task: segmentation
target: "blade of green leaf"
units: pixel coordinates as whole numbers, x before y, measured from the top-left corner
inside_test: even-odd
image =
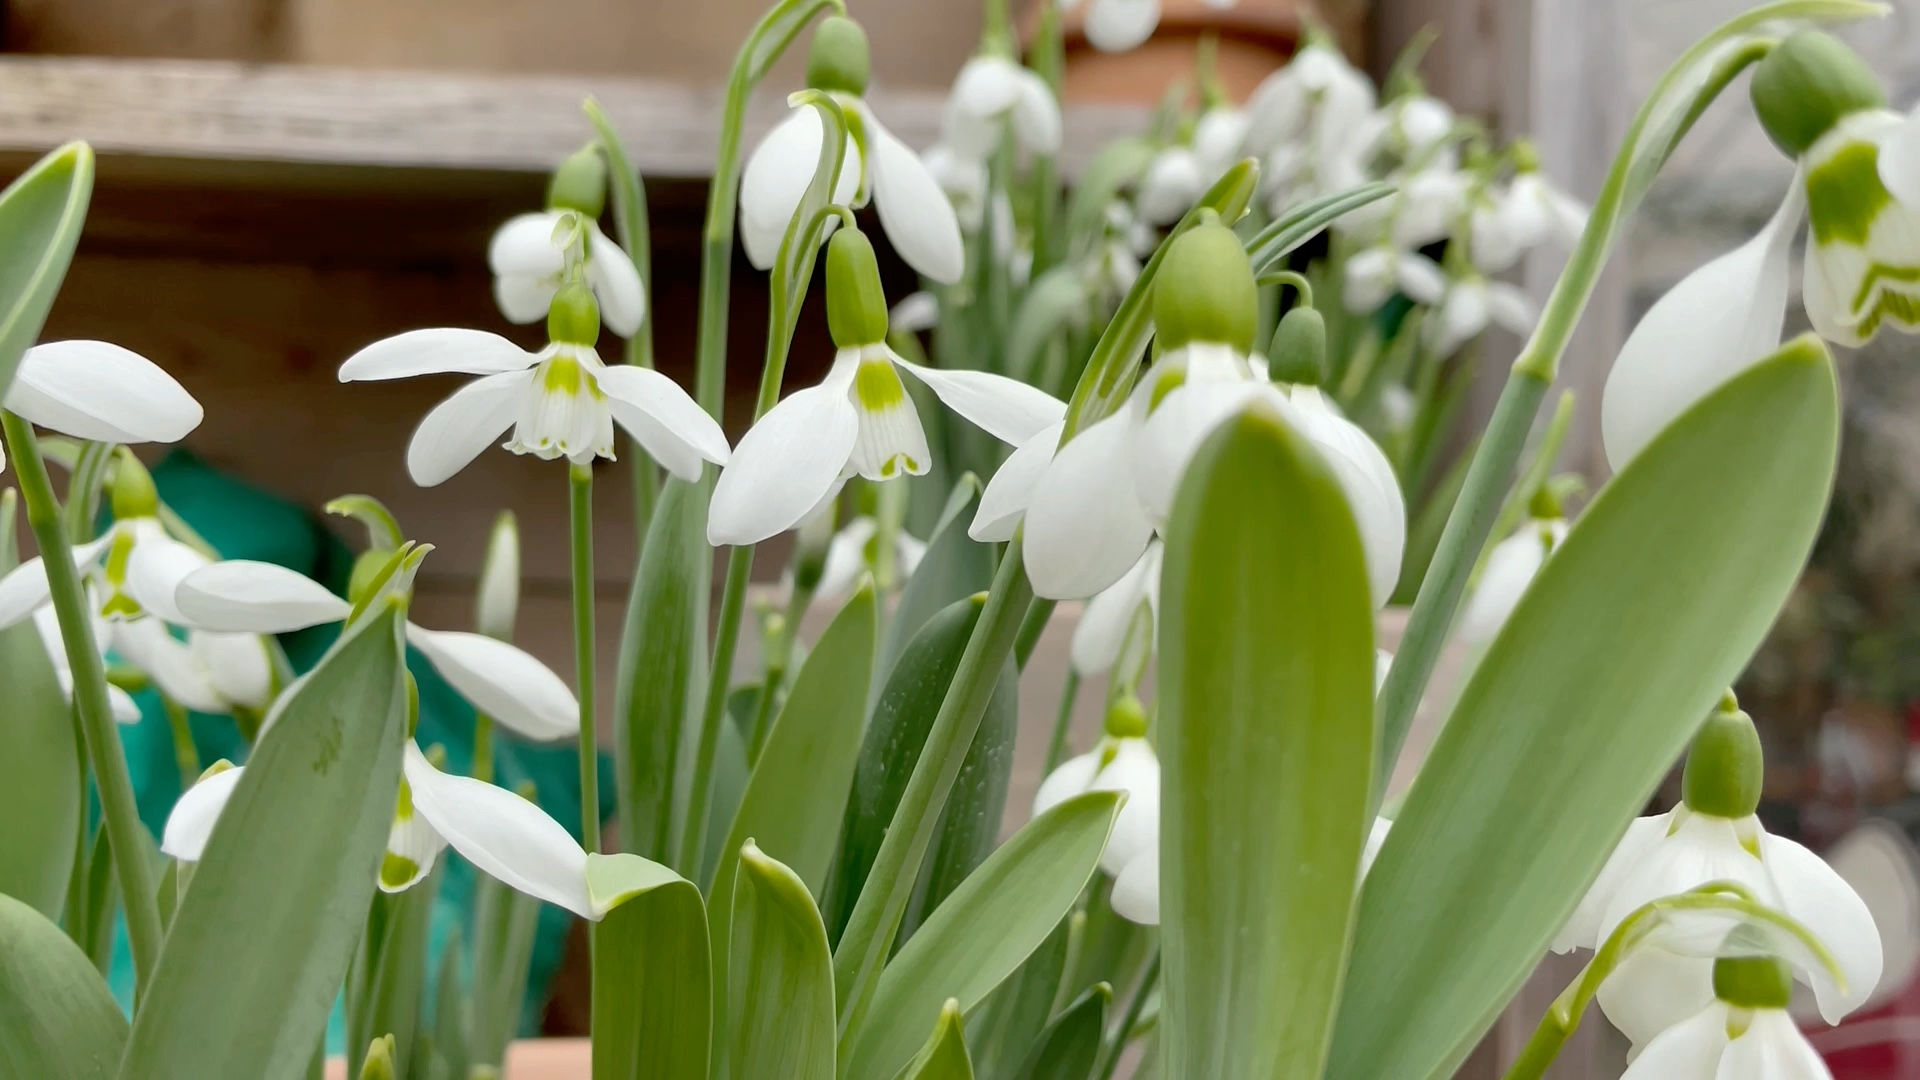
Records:
[[[1159,724],[1162,767],[1161,932],[1163,959],[1162,1061],[1170,1075],[1318,1078],[1327,1052],[1352,922],[1372,764],[1373,617],[1359,533],[1337,478],[1313,446],[1275,414],[1256,407],[1223,425],[1201,448],[1186,474],[1170,521],[1162,580]]]
[[[1139,178],[1152,163],[1161,149],[1153,140],[1143,136],[1131,136],[1107,144],[1091,159],[1074,184],[1069,198],[1067,233],[1070,238],[1082,239],[1099,235],[1111,202],[1119,192]]]
[[[1395,190],[1392,184],[1376,182],[1321,197],[1293,208],[1271,223],[1245,245],[1257,275],[1281,268],[1285,257],[1344,214],[1385,197]]]
[[[672,840],[675,779],[681,754],[681,737],[691,711],[697,709],[705,642],[701,622],[710,586],[711,556],[705,538],[707,492],[701,484],[669,480],[663,487],[635,573],[623,629],[615,695],[616,770],[622,843],[645,857],[666,857]]]
[[[7,721],[0,725],[0,820],[17,824],[0,831],[0,893],[24,901],[52,920],[60,918],[77,855],[81,801],[80,749],[68,703],[37,631],[30,621],[0,631],[0,686],[5,686],[8,700]],[[17,564],[14,490],[0,491],[0,574]]]
[[[1069,327],[1088,320],[1090,299],[1085,282],[1085,268],[1078,264],[1068,263],[1046,271],[1030,285],[1021,301],[1008,334],[1006,360],[1008,370],[1013,376],[1031,384],[1038,384],[1042,351]]]
[[[1011,778],[1014,746],[1018,730],[1018,670],[1009,657],[941,815],[922,873],[922,880],[901,922],[900,941],[908,940],[929,915],[984,861],[999,839]]]
[[[23,355],[37,340],[70,263],[88,209],[94,178],[95,159],[90,145],[76,141],[52,151],[0,193],[0,235],[7,238],[4,257],[0,257],[0,363],[0,398],[4,397]]]
[[[127,1021],[102,978],[82,951],[52,922],[33,907],[7,895],[0,895],[0,1075],[39,1080],[105,1080],[113,1076],[127,1038]]]
[[[431,1036],[424,1075],[417,1070],[415,1076],[464,1078],[468,1076],[469,1049],[472,1036],[471,1011],[474,999],[468,986],[464,985],[461,976],[462,932],[458,924],[450,928],[442,947],[435,974],[435,1004]]]
[[[949,1001],[940,1009],[932,1034],[914,1057],[892,1077],[896,1080],[973,1080],[975,1075],[965,1042],[962,1012],[956,1001]]]
[[[384,911],[379,920],[380,932],[366,976],[364,1004],[357,1012],[359,1022],[352,1030],[367,1036],[363,1040],[350,1033],[348,1048],[350,1075],[358,1075],[370,1041],[382,1035],[393,1038],[392,1056],[403,1072],[415,1058],[415,1036],[427,980],[430,920],[446,863],[442,858],[427,877],[402,893],[377,895],[373,904]]]
[[[718,727],[709,796],[709,821],[732,821],[736,816],[751,774],[746,739],[734,718],[730,698],[728,714]],[[728,837],[721,829],[707,830],[700,865],[700,880],[712,881],[718,871]],[[757,705],[757,692],[751,700]]]
[[[1327,1076],[1344,1080],[1447,1075],[1514,992],[1717,699],[1739,674],[1777,615],[1803,566],[1825,511],[1838,451],[1837,389],[1831,361],[1819,341],[1803,337],[1723,386],[1678,419],[1603,489],[1526,593],[1464,688],[1363,890],[1358,936]]]
[[[593,930],[592,996],[593,1080],[698,1080],[707,1076],[712,1013],[706,913],[697,887],[667,867],[631,854],[588,854],[587,879],[589,895],[597,909],[608,912]]]
[[[842,1074],[857,1080],[890,1076],[913,1055],[913,1035],[938,1016],[943,1001],[956,1000],[963,1011],[972,1009],[1034,952],[1073,906],[1097,866],[1123,797],[1114,792],[1093,792],[1070,799],[1030,822],[1004,844],[940,906],[884,969],[864,1017],[848,1029],[841,1045],[852,1048]]]
[[[287,700],[268,736],[259,741],[217,824],[177,911],[135,1022],[120,1074],[126,1080],[220,1075],[274,1077],[297,1075],[307,1067],[361,932],[393,813],[407,713],[399,606],[388,604],[348,631]]]
[[[993,547],[973,541],[966,533],[981,489],[977,477],[965,473],[951,490],[922,557],[894,606],[874,672],[875,687],[884,687],[900,657],[911,640],[934,615],[953,604],[990,587],[994,569]]]
[[[970,1033],[969,1047],[972,1057],[980,1062],[980,1071],[989,1076],[1003,1076],[1015,1069],[1046,1026],[1068,958],[1073,915],[1061,920],[1047,938],[1012,977],[995,990],[976,1012],[974,1030]]]
[[[806,884],[794,871],[763,853],[749,840],[738,857],[741,866],[732,905],[730,998],[725,1013],[730,1030],[729,1050],[714,1075],[721,1080],[732,1076],[744,1080],[777,1076],[794,1080],[833,1080],[835,1073],[835,1009],[830,952],[823,923]]]
[[[1105,983],[1099,983],[1088,989],[1060,1015],[1049,1023],[1027,1057],[1012,1075],[1013,1080],[1087,1080],[1100,1050],[1105,1030],[1107,1012],[1111,1005],[1112,991]]]

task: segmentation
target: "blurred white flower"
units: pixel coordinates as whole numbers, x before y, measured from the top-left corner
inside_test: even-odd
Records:
[[[583,249],[585,279],[596,298],[606,326],[624,338],[636,334],[645,313],[645,288],[628,253],[601,231],[595,222],[575,210],[553,210],[517,215],[494,233],[487,252],[497,304],[509,321],[519,324],[535,323],[547,317],[551,303],[567,276],[567,252],[577,244]]]
[[[1045,79],[1015,61],[1001,56],[975,56],[962,67],[948,98],[944,117],[943,144],[962,157],[983,163],[999,149],[1003,123],[1010,125],[1017,147],[1031,154],[1050,155],[1059,152],[1062,125],[1059,105]]]

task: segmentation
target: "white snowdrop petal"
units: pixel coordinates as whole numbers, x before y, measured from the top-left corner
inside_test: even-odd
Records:
[[[1143,854],[1125,866],[1116,877],[1110,899],[1114,911],[1131,922],[1142,925],[1160,925],[1159,869],[1159,851],[1153,850]]]
[[[788,116],[767,133],[749,156],[742,175],[739,197],[741,239],[750,263],[759,270],[771,269],[785,234],[818,164],[824,129],[818,113],[811,105],[793,109]],[[858,172],[858,157],[849,152],[842,172]]]
[[[1795,841],[1765,833],[1761,838],[1762,858],[1785,913],[1814,933],[1837,961],[1847,981],[1844,993],[1820,966],[1807,971],[1823,1017],[1834,1025],[1869,999],[1880,982],[1884,957],[1880,934],[1864,901],[1826,861]]]
[[[614,418],[627,428],[657,460],[682,462],[681,468],[672,469],[680,478],[689,481],[699,478],[698,459],[724,465],[732,452],[720,427],[673,379],[655,370],[629,365],[614,365],[597,371],[596,382],[611,401]],[[687,454],[678,450],[689,451],[698,460],[689,472],[684,465]]]
[[[22,358],[4,407],[32,423],[78,438],[113,443],[177,442],[198,426],[203,417],[202,407],[174,378],[151,361],[125,348],[102,341],[72,340],[33,346]]]
[[[1787,301],[1791,242],[1804,206],[1803,185],[1796,176],[1783,203],[1764,229],[1743,245],[1695,270],[1654,303],[1626,340],[1608,376],[1602,399],[1602,436],[1609,463],[1617,471],[1678,416],[1717,387],[1775,350],[1780,342]],[[1815,308],[1815,265],[1809,260],[1807,294],[1810,314]]]
[[[1037,483],[1025,518],[1025,556],[1029,575],[1037,594],[1054,599],[1087,598],[1117,581],[1137,560],[1153,534],[1153,525],[1135,495],[1129,448],[1132,426],[1124,412],[1094,424],[1062,446]]]
[[[645,314],[645,287],[629,253],[602,232],[597,225],[590,225],[588,257],[586,268],[588,282],[598,302],[603,324],[616,335],[630,338],[637,332]]]
[[[1721,1060],[1716,1080],[1833,1080],[1831,1069],[1785,1010],[1762,1010],[1755,1013],[1745,1033],[1730,1044]]]
[[[1461,617],[1459,633],[1461,640],[1473,644],[1489,643],[1504,623],[1544,563],[1551,548],[1557,548],[1567,534],[1567,523],[1557,520],[1552,522],[1530,521],[1496,546],[1490,554]]]
[[[490,239],[488,250],[488,268],[498,276],[546,277],[560,274],[565,268],[565,253],[554,241],[556,229],[562,216],[560,212],[548,210],[518,214],[501,225]]]
[[[1537,318],[1537,313],[1531,300],[1523,290],[1503,282],[1490,282],[1487,288],[1486,299],[1488,314],[1494,324],[1514,334],[1523,336],[1532,332]]]
[[[406,627],[407,642],[422,653],[449,684],[479,710],[519,734],[535,740],[551,740],[574,736],[579,730],[579,702],[561,678],[540,661],[516,646],[481,634],[430,630],[410,623]]]
[[[256,711],[264,709],[270,704],[273,674],[265,642],[259,635],[195,630],[190,632],[188,646],[197,663],[206,671],[208,680],[219,695],[227,701]]]
[[[1443,272],[1433,260],[1417,253],[1404,253],[1393,260],[1395,282],[1401,291],[1411,299],[1423,303],[1432,304],[1440,302],[1447,289],[1447,280]]]
[[[541,321],[547,317],[557,288],[553,281],[528,275],[503,274],[495,276],[493,286],[496,303],[504,316],[511,322],[524,325]]]
[[[1109,52],[1124,52],[1142,45],[1152,36],[1160,21],[1160,0],[1093,0],[1084,21],[1084,31],[1088,40],[1096,49]]]
[[[886,234],[894,249],[909,266],[937,283],[956,284],[966,269],[964,245],[954,208],[924,161],[869,114],[867,119],[873,155],[873,199]]]
[[[241,778],[245,767],[232,767],[203,778],[182,794],[170,812],[163,830],[160,849],[164,854],[183,862],[196,862],[200,860],[220,814]]]
[[[161,535],[142,537],[133,547],[128,557],[126,592],[147,611],[169,623],[182,626],[187,621],[175,604],[174,595],[179,584],[187,575],[210,564],[210,560],[192,547]]]
[[[537,362],[538,356],[495,334],[471,329],[437,328],[411,331],[377,341],[361,349],[341,365],[339,376],[341,382],[386,380],[430,374],[449,373],[488,375],[524,370]]]
[[[1676,953],[1649,941],[1627,951],[1599,991],[1597,1001],[1610,1022],[1638,1048],[1644,1049],[1656,1036],[1712,1004],[1715,999],[1712,982],[1713,959]]]
[[[1633,821],[1577,907],[1550,946],[1555,953],[1564,953],[1577,949],[1597,949],[1602,942],[1600,931],[1603,918],[1622,882],[1640,867],[1651,851],[1666,837],[1671,819],[1670,813],[1638,818]]]
[[[1902,203],[1909,207],[1920,207],[1920,107],[1916,107],[1899,126],[1883,138],[1879,145],[1878,170],[1883,185]]]
[[[951,91],[951,100],[955,107],[973,117],[993,117],[1013,108],[1019,94],[1018,64],[1001,56],[976,56],[968,61],[957,76]]]
[[[1145,221],[1158,225],[1170,224],[1180,219],[1204,191],[1205,183],[1198,160],[1189,149],[1177,146],[1168,148],[1155,157],[1137,185],[1136,203],[1138,212]]]
[[[246,560],[224,560],[193,572],[181,581],[175,593],[176,606],[189,626],[210,630],[264,634],[276,634],[344,620],[351,611],[351,605],[305,575],[275,564]]]
[[[412,789],[413,807],[450,845],[477,868],[518,891],[569,910],[589,920],[596,917],[585,888],[586,853],[568,831],[536,805],[514,793],[476,779],[445,774],[434,767],[410,740],[403,761],[404,774]]]
[[[1030,503],[1034,491],[1052,460],[1065,426],[1063,421],[1049,426],[1024,442],[1000,464],[983,492],[968,531],[971,538],[980,542],[1004,542],[1012,539]]]
[[[1083,676],[1101,675],[1110,670],[1118,659],[1142,605],[1153,606],[1157,601],[1162,549],[1158,540],[1149,543],[1139,560],[1121,579],[1089,600],[1072,637],[1070,659],[1073,669]]]
[[[848,395],[858,357],[837,359],[835,369],[821,385],[794,393],[774,407],[741,438],[714,489],[709,511],[708,538],[714,546],[752,544],[793,527],[836,485],[854,450],[860,418]]]
[[[892,330],[911,333],[930,330],[938,326],[939,308],[937,297],[931,292],[921,289],[907,296],[893,306],[889,314],[889,325]]]
[[[0,578],[0,629],[16,625],[47,605],[50,598],[50,589],[43,560],[37,556],[20,564]]]
[[[1097,750],[1066,760],[1044,779],[1036,793],[1031,816],[1038,817],[1070,798],[1088,791],[1101,766],[1101,753]]]
[[[1742,845],[1733,821],[1696,813],[1676,814],[1677,826],[1649,849],[1639,864],[1624,873],[1599,925],[1596,941],[1603,941],[1629,916],[1649,902],[1687,891],[1712,880],[1731,880],[1753,889],[1761,903],[1777,904],[1765,866]]]
[[[1017,68],[1016,98],[1012,107],[1012,118],[1015,135],[1019,144],[1030,152],[1042,155],[1052,155],[1058,152],[1062,144],[1063,122],[1059,103],[1046,81],[1030,70]]]
[[[1717,1080],[1718,1069],[1728,1044],[1727,1028],[1729,1016],[1726,1006],[1716,1002],[1697,1014],[1671,1027],[1648,1043],[1620,1080]]]
[[[1398,582],[1406,539],[1406,510],[1398,479],[1384,452],[1365,431],[1342,416],[1317,389],[1297,387],[1289,401],[1293,408],[1289,417],[1325,456],[1340,482],[1354,516],[1366,558],[1372,597],[1377,608],[1386,606]]]
[[[1194,454],[1214,430],[1258,399],[1275,407],[1289,417],[1294,411],[1279,390],[1267,383],[1251,380],[1227,382],[1197,381],[1190,377],[1188,382],[1166,394],[1142,426],[1130,449],[1138,501],[1154,521],[1164,521],[1171,511],[1180,482]]]
[[[1067,405],[1043,391],[1018,380],[984,371],[947,370],[917,365],[895,356],[893,361],[928,386],[947,407],[1001,441],[1017,447],[1047,428],[1064,421]]]
[[[497,439],[515,422],[529,393],[533,392],[534,371],[520,370],[487,376],[464,386],[424,416],[408,446],[407,460],[409,473],[417,486],[432,487],[454,476]]]
[[[432,870],[447,843],[423,817],[409,807],[405,816],[396,816],[390,826],[385,852],[377,879],[379,890],[390,894],[404,891],[426,877]]]
[[[216,715],[227,712],[227,704],[208,678],[206,672],[195,662],[188,645],[172,636],[164,625],[154,617],[115,624],[114,646],[134,666],[148,674],[164,696],[191,711]]]

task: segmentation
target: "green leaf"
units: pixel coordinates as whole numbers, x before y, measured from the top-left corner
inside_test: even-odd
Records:
[[[821,891],[830,868],[860,746],[868,682],[877,631],[877,607],[871,582],[862,585],[839,612],[803,665],[771,730],[726,839],[726,851],[739,853],[750,839],[796,874],[812,894]],[[733,880],[741,864],[739,858],[723,858],[708,894],[713,899],[712,954],[720,962],[728,956],[732,922],[726,913],[737,890]],[[715,971],[716,1000],[724,1000],[726,973]]]
[[[622,842],[643,856],[664,858],[673,840],[674,792],[683,732],[692,711],[699,708],[696,685],[703,685],[705,635],[702,625],[713,568],[705,537],[707,492],[701,484],[670,480],[663,487],[636,569],[623,630],[615,696],[616,769]]]
[[[844,1073],[855,1080],[890,1076],[912,1056],[914,1034],[936,1019],[945,1000],[957,1000],[962,1011],[971,1010],[1035,951],[1070,910],[1096,868],[1123,797],[1116,792],[1094,792],[1068,800],[1023,827],[952,894],[884,968],[864,1018],[850,1028],[841,1043],[853,1048]]]
[[[750,840],[738,856],[742,869],[733,899],[730,998],[725,1011],[730,1032],[730,1052],[715,1076],[748,1079],[777,1076],[794,1080],[833,1080],[835,1073],[835,1007],[830,954],[824,926],[807,886],[794,871],[763,853]]]
[[[965,473],[953,487],[930,537],[925,553],[901,593],[890,618],[875,671],[875,686],[883,688],[910,641],[930,619],[947,607],[988,588],[994,574],[994,554],[992,546],[975,542],[966,534],[981,488],[977,477]]]
[[[1464,688],[1363,890],[1358,933],[1328,1076],[1343,1080],[1448,1075],[1516,990],[1718,698],[1743,669],[1790,593],[1822,522],[1836,462],[1838,429],[1836,377],[1824,346],[1806,336],[1736,377],[1685,413],[1605,486],[1532,584]]]
[[[1014,746],[1018,730],[1018,669],[1009,657],[961,767],[936,828],[933,845],[928,852],[920,884],[902,920],[900,939],[904,940],[987,858],[999,839],[1012,771]]]
[[[120,1075],[125,1078],[225,1076],[278,1077],[299,1074],[309,1063],[363,927],[394,809],[407,716],[400,608],[390,602],[348,631],[282,705],[268,736],[260,739],[207,844],[175,916],[134,1025]]]
[[[1023,297],[1008,331],[1006,361],[1007,371],[1029,384],[1039,384],[1042,354],[1049,343],[1074,326],[1088,321],[1090,300],[1085,282],[1086,269],[1078,263],[1069,263],[1049,269],[1031,284]]]
[[[915,1056],[893,1076],[895,1080],[972,1080],[975,1075],[969,1058],[964,1036],[962,1012],[957,1002],[948,1000],[941,1009],[935,1023],[933,1033]]]
[[[0,1075],[38,1080],[106,1080],[114,1075],[127,1037],[127,1021],[105,983],[83,952],[52,922],[33,907],[10,896],[0,895]]]
[[[838,841],[838,856],[826,909],[830,931],[837,940],[864,885],[945,696],[981,610],[984,598],[975,596],[950,605],[927,621],[905,648],[874,707],[864,735]]]
[[[357,983],[364,989],[359,1001],[350,1001],[348,1048],[350,1073],[358,1075],[367,1047],[380,1036],[392,1038],[390,1053],[403,1072],[416,1055],[415,1036],[426,988],[431,916],[445,867],[445,859],[440,859],[427,877],[402,893],[377,895],[369,912],[368,929],[355,960],[356,971],[350,973],[349,987]]]
[[[587,887],[595,907],[608,912],[593,930],[593,1080],[701,1080],[707,1076],[712,1019],[709,953],[705,911],[698,889],[666,866],[629,854],[610,855],[588,854]]]
[[[435,1010],[424,1075],[431,1078],[442,1076],[464,1080],[468,1075],[468,1064],[473,1032],[471,1013],[474,1001],[470,988],[464,984],[461,975],[462,932],[458,924],[449,928],[442,946],[435,977]]]
[[[1073,186],[1067,217],[1067,235],[1075,239],[1097,237],[1104,231],[1106,213],[1116,195],[1143,175],[1161,149],[1154,139],[1143,136],[1130,136],[1107,144],[1091,159]]]
[[[6,237],[4,256],[0,256],[0,398],[4,398],[23,355],[37,340],[69,266],[88,209],[94,178],[94,153],[87,144],[74,141],[49,153],[0,193],[0,236]]]
[[[712,776],[709,791],[709,821],[730,821],[735,818],[750,778],[747,743],[733,710],[735,692],[729,699],[725,721],[718,725]],[[712,881],[718,871],[729,836],[720,829],[709,829],[706,833],[700,865],[700,880]],[[753,689],[750,702],[757,705],[758,693]]]
[[[1186,474],[1171,516],[1162,576],[1159,728],[1162,765],[1161,927],[1164,1005],[1162,1060],[1172,1076],[1318,1078],[1325,1058],[1352,924],[1372,767],[1374,650],[1373,613],[1361,540],[1340,483],[1320,454],[1276,414],[1255,406],[1222,426],[1201,448]]]
[[[975,1023],[970,1035],[970,1051],[985,1075],[996,1077],[1010,1074],[1022,1061],[1045,1027],[1063,977],[1072,933],[1073,915],[1063,918],[1039,948],[1021,966],[1018,972],[995,990],[975,1013]]]
[[[1391,184],[1375,182],[1321,197],[1293,208],[1265,228],[1245,245],[1257,275],[1283,268],[1283,262],[1287,256],[1344,214],[1392,194],[1395,189]]]
[[[1088,989],[1064,1012],[1049,1023],[1027,1058],[1012,1075],[1013,1080],[1087,1080],[1099,1053],[1105,1032],[1106,1014],[1111,1004],[1112,991],[1105,983],[1099,983]]]
[[[76,857],[82,802],[80,751],[71,711],[35,625],[29,620],[0,632],[0,685],[6,688],[7,716],[0,728],[0,820],[16,824],[0,830],[0,893],[28,903],[50,919],[60,919]],[[17,565],[14,491],[0,492],[0,574]]]

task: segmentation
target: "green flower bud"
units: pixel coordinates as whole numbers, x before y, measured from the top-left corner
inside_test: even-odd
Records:
[[[511,510],[502,510],[497,517],[489,536],[476,595],[476,629],[481,633],[502,641],[510,641],[513,635],[520,593],[521,559],[517,519]]]
[[[359,1074],[359,1080],[395,1080],[395,1037],[391,1034],[385,1034],[372,1041]]]
[[[1685,804],[1695,812],[1731,819],[1745,818],[1755,813],[1761,798],[1765,761],[1759,737],[1750,718],[1728,696],[1696,735],[1689,751],[1683,773],[1683,795]]]
[[[1882,83],[1853,50],[1828,34],[1807,30],[1788,37],[1755,67],[1750,90],[1755,112],[1772,141],[1790,157],[1798,159],[1843,117],[1863,110],[1884,107],[1886,99]]]
[[[1713,971],[1713,981],[1716,997],[1727,1004],[1746,1009],[1785,1009],[1791,999],[1793,980],[1791,968],[1781,959],[1771,956],[1738,956],[1715,959]]]
[[[1147,713],[1140,699],[1132,691],[1119,696],[1109,707],[1106,714],[1104,728],[1106,735],[1113,738],[1143,738],[1147,732]]]
[[[1328,373],[1327,350],[1327,333],[1324,318],[1316,309],[1309,307],[1294,307],[1281,318],[1274,334],[1268,356],[1269,369],[1272,381],[1318,387],[1324,385]]]
[[[830,332],[838,348],[857,348],[884,342],[888,327],[888,307],[880,279],[874,249],[864,233],[855,228],[844,228],[836,232],[829,243],[826,264],[826,299]]]
[[[1199,223],[1173,240],[1164,255],[1153,284],[1153,311],[1157,337],[1167,352],[1197,341],[1227,344],[1243,354],[1252,352],[1258,319],[1257,289],[1250,261],[1238,237],[1209,211]]]
[[[864,95],[870,79],[870,48],[866,33],[858,23],[847,17],[835,15],[823,19],[814,35],[808,57],[807,84],[810,88],[859,96]]]
[[[111,506],[115,520],[156,516],[159,502],[155,485],[149,472],[132,452],[122,446],[114,466],[111,493]]]
[[[597,303],[589,287],[576,282],[564,285],[557,291],[550,306],[548,321],[548,338],[556,343],[593,347],[599,337],[600,321]]]
[[[547,197],[547,207],[551,210],[576,210],[591,219],[597,219],[604,210],[607,185],[607,167],[596,145],[589,145],[567,157],[551,176]]]

